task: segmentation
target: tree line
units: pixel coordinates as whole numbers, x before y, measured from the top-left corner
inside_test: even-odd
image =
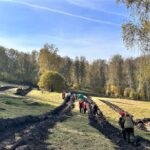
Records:
[[[26,53],[17,51],[17,50],[0,47],[0,80],[15,83],[30,85],[43,85],[40,78],[46,78],[42,75],[48,71],[54,73],[50,76],[53,76],[53,83],[56,83],[57,85],[61,84],[60,82],[63,78],[65,82],[65,88],[68,87],[74,89],[79,89],[92,91],[96,93],[105,94],[108,96],[121,97],[128,97],[132,99],[150,99],[150,55],[141,56],[137,58],[129,58],[125,59],[119,55],[114,56],[108,61],[100,59],[94,61],[90,63],[85,57],[76,57],[74,60],[69,57],[61,57],[58,53],[58,49],[53,45],[45,44],[40,51],[33,51],[30,53]],[[54,78],[54,74],[57,74],[56,78]],[[61,77],[57,75],[59,74]],[[63,86],[59,86],[59,88]]]

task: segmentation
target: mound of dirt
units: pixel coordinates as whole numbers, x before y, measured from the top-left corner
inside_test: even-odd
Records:
[[[16,87],[12,86],[2,86],[4,87],[0,87],[0,91],[3,91],[8,90]]]
[[[25,89],[21,88],[19,88],[17,89],[15,94],[17,95],[24,96],[29,93],[32,89],[32,87],[29,87]]]

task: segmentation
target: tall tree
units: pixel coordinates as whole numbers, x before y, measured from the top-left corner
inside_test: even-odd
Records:
[[[95,92],[99,92],[104,93],[105,92],[106,78],[105,74],[106,68],[106,64],[104,60],[98,60],[94,61],[91,65],[90,72],[90,84],[93,90],[97,91]]]
[[[4,47],[0,47],[0,72],[5,72],[7,69],[7,63],[8,57],[7,59],[6,49]]]
[[[109,78],[108,76],[109,80],[109,84],[116,87],[119,95],[122,95],[123,94],[124,82],[123,66],[123,58],[119,55],[115,55],[111,60],[109,66]]]
[[[73,65],[73,60],[72,59],[68,57],[64,57],[62,62],[60,72],[64,77],[67,83],[70,85],[72,84],[72,79],[73,81],[72,77]]]
[[[78,57],[76,57],[74,63],[74,74],[76,82],[79,86],[80,83],[80,62]]]
[[[82,56],[81,58],[80,56],[80,83],[83,88],[85,86],[86,72],[86,58]]]
[[[58,60],[58,56],[57,53],[58,49],[54,47],[54,45],[45,44],[43,48],[40,50],[38,62],[39,66],[39,74],[41,74],[46,71],[48,70],[53,71],[57,71],[57,69],[56,64],[58,67],[59,62],[56,60]]]
[[[132,59],[128,58],[130,59],[126,59],[124,63],[124,70],[126,81],[126,86],[131,88],[135,89],[136,84],[135,81],[135,72],[136,70],[133,59],[131,58]]]
[[[124,3],[127,8],[130,12],[131,16],[130,18],[131,18],[127,23],[123,24],[122,28],[123,30],[123,38],[126,44],[127,48],[131,48],[138,45],[140,49],[144,52],[150,52],[150,1],[148,0],[118,0],[116,1]]]

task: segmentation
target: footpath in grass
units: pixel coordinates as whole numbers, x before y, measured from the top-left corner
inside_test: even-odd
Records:
[[[118,113],[102,102],[100,101],[105,99],[103,98],[93,98],[94,100],[97,104],[105,116],[108,121],[114,126],[118,128],[120,128],[118,124],[118,120],[120,116],[119,113]],[[138,135],[150,141],[150,133],[145,132],[140,130],[136,128],[135,129],[135,135]],[[137,118],[139,117],[138,114],[139,114],[137,111]],[[132,108],[133,109],[137,109],[135,108],[134,108],[134,104]],[[129,104],[131,103],[127,101],[130,101],[128,100],[125,101],[128,102]],[[136,104],[136,101],[133,102]],[[132,113],[130,110],[129,113]],[[126,110],[125,107],[124,110]],[[145,116],[141,117],[144,118],[144,117]],[[117,103],[116,104],[117,106]],[[144,112],[144,109],[143,110]]]
[[[49,136],[46,142],[49,146],[47,147],[50,149],[72,150],[79,150],[83,149],[90,150],[100,150],[98,149],[105,150],[111,150],[115,149],[115,145],[101,133],[96,129],[89,125],[88,115],[86,114],[81,114],[77,111],[79,111],[76,104],[76,107],[73,112],[69,119],[63,122],[59,122],[55,127],[55,128],[49,130]]]

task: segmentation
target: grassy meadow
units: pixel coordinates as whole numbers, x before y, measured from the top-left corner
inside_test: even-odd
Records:
[[[43,94],[39,91],[34,90],[30,92],[27,96],[19,96],[12,94],[15,93],[16,89],[12,89],[4,92],[0,92],[0,118],[12,118],[29,115],[39,115],[47,112],[55,108],[60,105],[63,101],[59,93],[52,93],[44,92]]]
[[[63,122],[58,123],[52,130],[52,134],[49,134],[49,138],[47,141],[50,145],[52,144],[53,146],[57,144],[63,149],[68,149],[72,147],[74,148],[72,150],[81,148],[92,149],[92,144],[95,150],[101,146],[103,150],[106,146],[108,150],[114,147],[113,143],[105,137],[95,129],[88,124],[88,115],[82,115],[79,113],[78,102],[77,102],[73,111],[73,116],[67,120]],[[13,118],[21,116],[32,115],[39,115],[50,111],[58,106],[62,104],[63,101],[60,93],[51,93],[46,91],[42,92],[37,90],[33,90],[25,96],[20,96],[14,95],[16,89],[12,89],[4,92],[0,92],[0,118]],[[100,100],[108,100],[134,115],[134,118],[140,118],[149,117],[150,111],[149,107],[150,103],[146,102],[128,100],[104,98],[93,97],[93,99],[98,105],[107,119],[113,125],[119,129],[118,122],[119,114],[110,108]],[[144,132],[136,129],[136,134],[150,140],[150,134]]]
[[[80,114],[77,105],[76,106],[73,112],[73,116],[72,116],[63,122],[59,122],[53,129],[49,129],[50,134],[46,142],[49,146],[47,147],[50,149],[72,150],[79,150],[83,149],[90,150],[100,150],[98,149],[105,150],[115,150],[115,145],[101,133],[96,129],[89,125],[87,114]]]

